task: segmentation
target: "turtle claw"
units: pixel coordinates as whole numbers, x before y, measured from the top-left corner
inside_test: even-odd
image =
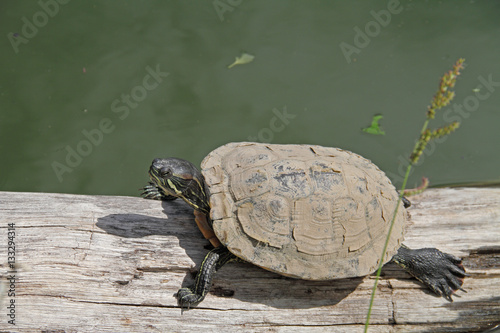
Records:
[[[440,251],[434,248],[427,248],[412,250],[402,246],[394,258],[394,261],[425,285],[436,294],[443,297],[453,303],[452,295],[458,290],[464,291],[462,287],[465,277],[468,276],[462,264],[462,260],[454,256]]]
[[[204,299],[204,295],[199,295],[194,292],[191,288],[182,288],[177,292],[176,296],[178,303],[182,308],[186,308],[189,309],[190,307],[195,305],[199,303]]]
[[[464,290],[460,287],[463,283],[463,279],[455,276],[452,277],[445,273],[445,275],[440,277],[430,277],[432,278],[427,277],[423,279],[419,277],[419,279],[438,295],[444,297],[447,301],[453,302],[452,295],[458,290]],[[456,296],[460,297],[459,295],[455,295]]]
[[[177,199],[177,197],[164,194],[162,190],[157,187],[153,182],[149,182],[146,186],[141,189],[138,189],[143,192],[141,192],[141,196],[146,199],[159,200],[165,200],[169,201]]]

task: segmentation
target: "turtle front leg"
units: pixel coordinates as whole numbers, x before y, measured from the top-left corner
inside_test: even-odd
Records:
[[[215,273],[217,271],[225,264],[230,261],[237,258],[225,247],[218,247],[209,252],[205,257],[203,261],[196,277],[194,286],[187,288],[181,288],[178,292],[176,296],[181,307],[186,307],[188,308],[201,302],[209,291],[212,285],[212,280]]]
[[[403,245],[392,259],[396,263],[438,295],[443,297],[452,303],[453,300],[451,295],[458,290],[466,291],[461,288],[464,279],[467,275],[463,266],[461,259],[449,254],[442,252],[435,248],[411,249]]]
[[[145,187],[141,189],[142,191],[141,196],[142,196],[146,199],[161,200],[165,200],[169,201],[177,199],[177,197],[165,194],[163,191],[152,182],[149,182]]]

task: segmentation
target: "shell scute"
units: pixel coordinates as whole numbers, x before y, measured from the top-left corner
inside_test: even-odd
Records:
[[[211,152],[202,163],[202,170],[210,192],[211,214],[214,230],[220,241],[239,257],[264,268],[289,276],[306,279],[322,280],[367,275],[375,270],[397,200],[397,192],[383,172],[368,160],[354,153],[336,148],[302,145],[279,145],[252,143],[230,143]],[[394,255],[403,239],[406,214],[401,205],[385,257],[384,263]]]

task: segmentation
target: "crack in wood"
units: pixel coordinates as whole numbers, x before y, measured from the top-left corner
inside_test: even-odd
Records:
[[[366,307],[373,281],[372,276],[321,282],[297,280],[280,276],[247,264],[227,267],[217,275],[214,288],[203,303],[188,311],[180,309],[174,296],[179,288],[191,282],[189,272],[197,270],[190,263],[200,263],[205,253],[202,241],[192,225],[192,212],[184,204],[162,203],[127,197],[57,195],[47,193],[24,194],[0,192],[0,202],[14,209],[0,211],[3,221],[16,221],[19,261],[26,269],[19,269],[19,292],[16,296],[16,308],[30,316],[19,316],[19,331],[46,331],[50,328],[67,331],[94,331],[99,328],[107,332],[141,332],[148,329],[145,320],[156,331],[171,331],[173,327],[185,332],[208,331],[260,331],[299,330],[309,327],[319,331],[339,330],[345,332],[363,329]],[[372,331],[478,331],[479,327],[487,328],[497,321],[500,307],[498,286],[500,282],[500,205],[500,189],[430,189],[414,199],[413,215],[418,219],[407,228],[406,241],[410,247],[433,247],[463,257],[464,266],[471,275],[465,279],[464,287],[468,292],[451,304],[427,291],[418,282],[412,283],[408,275],[394,266],[386,266],[383,272],[386,289],[379,289],[372,318]],[[476,205],[463,216],[459,213],[462,205]],[[6,223],[0,226],[0,239],[6,237]],[[87,318],[91,320],[73,322],[67,318]],[[272,291],[276,299],[269,298]]]

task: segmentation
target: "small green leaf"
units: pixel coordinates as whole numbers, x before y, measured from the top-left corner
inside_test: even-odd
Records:
[[[363,128],[363,131],[370,134],[377,135],[385,135],[385,133],[381,128],[378,121],[384,117],[381,115],[374,115],[372,121],[371,126],[367,127],[368,128]]]
[[[253,61],[255,57],[255,56],[245,53],[244,53],[240,56],[242,57],[236,57],[236,58],[235,62],[228,66],[229,69],[235,66],[236,65],[241,65],[249,63]]]

